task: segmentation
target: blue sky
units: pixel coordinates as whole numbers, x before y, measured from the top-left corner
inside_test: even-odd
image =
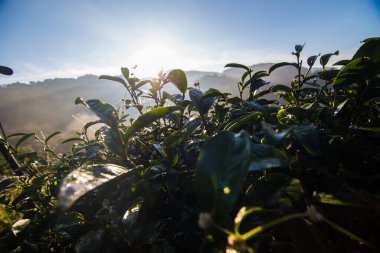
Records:
[[[0,0],[0,26],[2,33],[0,39],[0,64],[14,68],[14,75],[10,77],[0,76],[0,84],[18,81],[24,82],[56,77],[75,77],[85,74],[119,74],[120,67],[138,65],[136,72],[140,77],[154,75],[161,69],[181,68],[187,70],[222,71],[225,64],[231,62],[238,62],[246,64],[292,60],[291,54],[295,44],[306,43],[304,51],[305,57],[314,54],[332,52],[339,49],[341,53],[340,58],[349,58],[360,45],[360,41],[367,37],[380,36],[380,0],[320,0],[316,1],[296,0],[208,0],[157,0],[153,1],[143,0],[80,0],[53,1],[35,0]]]

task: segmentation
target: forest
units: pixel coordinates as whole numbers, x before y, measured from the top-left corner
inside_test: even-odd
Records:
[[[191,252],[279,252],[319,253],[324,252],[380,252],[380,38],[373,37],[364,39],[350,59],[333,61],[339,51],[303,56],[303,49],[308,44],[296,45],[292,53],[295,61],[274,63],[268,70],[256,70],[240,63],[228,63],[224,67],[240,70],[242,74],[238,81],[229,85],[230,93],[219,89],[217,84],[212,88],[204,89],[201,82],[190,83],[184,71],[180,69],[162,71],[155,77],[148,80],[141,80],[133,74],[133,68],[121,68],[121,76],[102,75],[98,78],[119,85],[129,95],[121,99],[118,107],[95,98],[79,97],[74,101],[65,101],[86,109],[96,117],[95,121],[86,122],[81,129],[72,129],[73,135],[60,143],[71,146],[66,152],[60,153],[52,142],[62,134],[58,130],[45,136],[30,132],[7,133],[1,126],[0,139],[0,252],[148,252],[152,253]],[[268,78],[284,68],[293,69],[296,76],[283,83],[269,83]],[[26,141],[37,142],[43,148],[34,150],[27,148]],[[1,66],[1,74],[11,75],[13,69]],[[175,85],[176,92],[168,92],[167,85]],[[89,134],[88,129],[96,126],[95,134]]]

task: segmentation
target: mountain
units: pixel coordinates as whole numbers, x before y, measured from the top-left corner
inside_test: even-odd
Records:
[[[126,96],[126,90],[120,83],[100,79],[96,76],[92,75],[86,75],[78,78],[62,78],[50,79],[39,82],[31,82],[30,84],[16,83],[0,86],[0,121],[4,128],[7,134],[19,132],[29,132],[42,133],[47,136],[55,131],[62,131],[61,139],[69,136],[71,137],[75,135],[75,131],[79,131],[85,122],[97,119],[83,106],[74,104],[75,98],[79,96],[85,99],[99,99],[105,102],[112,104],[117,107],[120,106],[120,99]],[[206,90],[209,88],[216,88],[236,96],[238,92],[236,85],[240,78],[244,70],[228,68],[221,72],[186,71],[189,86],[192,86],[195,82],[199,82],[202,90]],[[272,83],[270,85],[279,83],[287,84],[296,73],[294,68],[290,67],[283,67],[273,72],[268,80]],[[267,71],[272,64],[270,63],[252,65],[251,67],[254,71],[265,70]],[[174,85],[170,84],[166,86],[167,91],[173,93],[178,93]],[[130,109],[131,116],[137,116],[135,109]],[[266,86],[261,89],[267,89]]]

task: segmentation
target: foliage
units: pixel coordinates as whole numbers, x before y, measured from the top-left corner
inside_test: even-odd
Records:
[[[305,45],[295,45],[295,62],[282,62],[274,65],[267,71],[254,72],[250,67],[234,62],[225,66],[244,70],[238,85],[239,97],[233,97],[216,89],[201,92],[199,84],[189,88],[185,72],[177,68],[150,80],[140,80],[126,68],[121,69],[123,77],[103,76],[99,78],[121,83],[130,95],[119,109],[95,99],[85,100],[79,97],[75,102],[85,106],[100,119],[86,124],[78,135],[65,141],[74,143],[70,151],[64,154],[57,154],[48,142],[60,133],[56,132],[45,138],[31,133],[18,133],[4,137],[3,143],[18,159],[20,166],[1,177],[0,188],[1,217],[8,217],[1,222],[1,252],[225,252],[357,252],[376,252],[379,248],[379,188],[380,148],[379,144],[380,114],[380,38],[370,38],[365,40],[353,57],[336,63],[340,68],[327,68],[328,63],[338,52],[323,54],[320,58],[321,69],[315,68],[319,54],[307,58],[307,72],[303,74],[301,54]],[[298,74],[289,83],[269,85],[265,78],[282,66],[293,66]],[[44,152],[23,152],[20,148],[25,140],[33,138],[44,146]],[[88,137],[87,129],[94,124],[101,124],[93,139]],[[163,90],[169,82],[178,88],[179,94],[170,94]],[[267,93],[277,93],[281,99],[274,101],[264,99]],[[141,115],[136,119],[128,118],[128,110],[137,110]],[[151,106],[141,104],[141,96],[153,101]],[[15,147],[8,143],[10,138],[17,138]]]

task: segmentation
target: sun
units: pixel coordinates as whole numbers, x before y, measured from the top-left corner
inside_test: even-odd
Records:
[[[151,73],[155,73],[162,69],[167,69],[172,68],[176,65],[182,64],[184,61],[185,54],[178,45],[169,40],[155,39],[148,38],[144,40],[133,49],[132,50],[132,55],[130,56],[128,61],[140,66]]]

